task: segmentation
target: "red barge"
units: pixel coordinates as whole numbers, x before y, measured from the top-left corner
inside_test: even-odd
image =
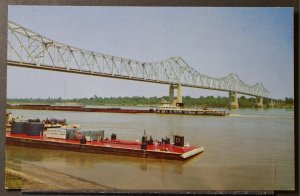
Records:
[[[26,147],[41,148],[57,150],[62,150],[82,152],[114,155],[127,156],[139,157],[152,158],[167,159],[176,160],[185,160],[204,151],[204,147],[184,146],[177,146],[173,144],[162,144],[158,145],[152,144],[146,146],[146,148],[142,149],[142,142],[114,139],[116,140],[108,139],[110,140],[94,141],[88,141],[84,144],[77,140],[67,140],[61,139],[47,138],[45,135],[41,136],[31,136],[24,134],[13,134],[10,132],[6,132],[6,143],[9,145],[23,146]]]
[[[39,148],[82,152],[126,156],[152,158],[179,160],[185,160],[198,154],[204,151],[204,147],[199,147],[191,146],[188,144],[184,145],[184,137],[176,135],[173,136],[174,143],[171,143],[168,137],[162,139],[161,141],[153,140],[151,135],[149,139],[145,131],[141,141],[137,140],[135,141],[123,140],[117,139],[117,135],[113,133],[110,139],[104,137],[104,130],[92,131],[83,131],[77,126],[73,125],[73,127],[68,126],[65,119],[61,120],[57,119],[47,119],[41,122],[39,119],[17,120],[11,117],[11,112],[7,116],[7,121],[10,125],[10,131],[6,131],[6,144],[10,145]]]

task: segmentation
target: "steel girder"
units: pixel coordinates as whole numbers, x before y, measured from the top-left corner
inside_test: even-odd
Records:
[[[172,57],[163,61],[150,63],[137,61],[81,49],[75,47],[60,43],[45,37],[12,22],[8,22],[8,55],[7,53],[8,62],[14,62],[12,65],[20,64],[20,66],[28,66],[39,69],[43,68],[52,69],[58,69],[62,71],[67,71],[79,73],[82,72],[94,75],[134,80],[167,84],[179,84],[182,86],[232,92],[248,95],[267,98],[271,98],[270,94],[261,83],[257,83],[251,86],[244,83],[237,75],[232,73],[225,77],[221,78],[217,78],[211,77],[201,74],[188,65],[181,57]]]

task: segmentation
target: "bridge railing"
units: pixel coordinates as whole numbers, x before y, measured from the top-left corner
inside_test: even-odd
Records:
[[[270,94],[260,82],[250,86],[246,84],[234,73],[222,78],[217,78],[211,77],[201,74],[191,67],[180,57],[172,57],[163,61],[150,63],[137,61],[105,54],[95,52],[81,49],[57,42],[12,22],[8,22],[8,61],[23,64],[23,66],[29,64],[38,68],[47,67],[52,67],[56,69],[84,72],[105,76],[142,81],[169,84],[180,84],[183,86],[233,92],[249,95],[270,98]]]

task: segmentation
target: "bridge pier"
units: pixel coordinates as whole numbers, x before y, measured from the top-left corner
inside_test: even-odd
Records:
[[[256,104],[256,108],[263,108],[263,97],[257,97],[258,102]]]
[[[236,92],[229,92],[229,108],[232,109],[238,109],[239,107],[238,101],[237,94]]]
[[[182,94],[182,88],[180,84],[176,85],[170,85],[169,90],[169,102],[173,105],[174,105],[178,106],[183,107]],[[177,93],[176,102],[174,99],[174,89],[178,90],[177,91]]]
[[[271,108],[275,107],[274,106],[273,100],[271,98],[268,104],[268,107]]]
[[[182,97],[182,88],[180,84],[178,84],[177,87],[177,98],[176,105],[183,106]]]
[[[169,90],[169,99],[170,103],[172,103],[174,98],[174,86],[172,85],[170,85]]]

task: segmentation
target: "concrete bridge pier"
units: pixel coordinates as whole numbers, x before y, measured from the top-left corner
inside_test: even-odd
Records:
[[[238,109],[239,107],[238,101],[237,94],[236,92],[229,92],[229,108],[232,109]]]
[[[182,94],[182,88],[180,84],[176,85],[170,85],[169,90],[169,99],[170,103],[171,103],[178,106],[183,107]],[[177,90],[177,94],[176,101],[174,101],[174,92],[175,88]]]
[[[268,104],[268,107],[271,108],[275,107],[274,106],[273,100],[271,98]]]
[[[256,104],[256,108],[263,108],[263,97],[257,97],[258,102]]]
[[[177,87],[177,99],[176,103],[179,104],[180,107],[182,105],[183,107],[182,96],[182,88],[180,84],[178,84]]]
[[[172,102],[174,98],[174,86],[172,85],[170,85],[169,90],[169,100],[172,104]]]

